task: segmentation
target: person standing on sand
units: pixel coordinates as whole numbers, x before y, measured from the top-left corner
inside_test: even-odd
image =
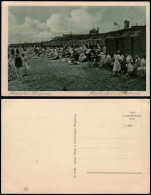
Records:
[[[18,77],[16,68],[14,62],[13,55],[11,54],[9,55],[8,56],[8,80],[12,80],[13,78],[17,78]]]
[[[19,55],[20,52],[17,46],[16,53],[17,54]]]
[[[20,56],[18,55],[20,54],[16,54],[15,61],[15,66],[17,70],[17,74],[20,79],[22,75],[21,74],[21,70],[23,66],[22,60]]]
[[[27,59],[23,53],[22,55],[22,60],[25,73],[25,75],[28,75],[29,69],[29,67],[27,63]]]
[[[127,67],[124,65],[126,64],[124,55],[123,55],[121,51],[120,55],[120,59],[121,69],[121,74],[124,74],[122,73],[127,72]]]
[[[118,74],[120,70],[121,72],[120,58],[120,51],[118,50],[114,56],[114,61],[115,59],[114,64],[113,70],[115,76],[117,72]]]

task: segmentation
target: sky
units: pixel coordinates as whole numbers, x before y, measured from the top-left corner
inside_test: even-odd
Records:
[[[74,34],[88,34],[90,29],[99,27],[99,32],[102,33],[112,31],[114,30],[114,22],[118,23],[120,29],[124,29],[124,20],[130,21],[130,26],[137,25],[146,25],[146,8],[143,6],[110,6],[77,6],[79,7],[73,6],[9,6],[8,11],[8,43],[32,42],[47,41],[52,39],[53,37],[71,33]]]

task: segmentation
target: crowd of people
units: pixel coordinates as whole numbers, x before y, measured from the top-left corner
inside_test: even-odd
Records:
[[[141,59],[137,54],[136,56],[132,58],[133,57],[129,54],[123,55],[121,51],[118,50],[113,56],[109,55],[106,51],[106,47],[105,46],[101,48],[99,46],[95,47],[87,47],[86,45],[82,45],[84,46],[74,48],[74,47],[69,46],[59,47],[37,47],[35,46],[29,50],[28,49],[28,54],[33,54],[32,58],[37,59],[41,56],[45,56],[51,60],[55,60],[59,59],[63,61],[69,63],[67,64],[77,65],[83,62],[87,62],[88,68],[92,67],[105,68],[110,70],[113,71],[113,76],[119,76],[123,74],[126,74],[127,78],[129,78],[134,75],[140,77],[138,78],[142,78],[145,77],[146,73],[146,58],[145,54]],[[27,59],[25,56],[27,53],[27,48],[22,47],[15,49],[11,49],[9,53],[9,59],[8,61],[11,74],[17,78],[22,76],[24,70],[24,75],[27,75],[29,71],[29,67],[27,64]]]
[[[71,46],[53,48],[47,47],[48,48],[43,47],[42,49],[38,48],[35,47],[34,49],[36,56],[33,58],[37,58],[41,55],[45,55],[51,59],[51,60],[60,59],[60,58],[64,60],[62,61],[66,61],[70,64],[78,64],[81,62],[88,62],[88,67],[98,67],[103,68],[101,67],[107,68],[113,71],[113,75],[121,75],[125,73],[129,77],[133,76],[131,75],[136,75],[140,78],[141,78],[145,77],[146,73],[146,58],[145,54],[141,59],[137,54],[133,59],[131,55],[127,54],[125,56],[118,50],[112,57],[108,54],[106,54],[106,49],[105,45],[103,48],[98,47],[88,48],[84,45],[82,46],[77,48],[69,47]]]

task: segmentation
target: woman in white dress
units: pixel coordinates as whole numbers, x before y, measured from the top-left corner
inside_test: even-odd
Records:
[[[127,65],[126,63],[127,70],[127,74],[125,75],[130,76],[134,69],[133,66],[132,62],[133,64],[133,60],[131,56],[132,55],[127,55],[126,57],[126,61]]]
[[[82,62],[86,60],[86,57],[84,52],[81,52],[81,53],[79,57],[79,61]]]
[[[146,74],[146,55],[143,55],[143,58],[141,59],[140,66],[137,70],[137,74],[139,78],[143,78]]]
[[[120,51],[118,50],[114,56],[114,61],[115,59],[113,69],[114,75],[116,75],[120,70],[121,72],[120,58],[121,60],[120,55]]]
[[[24,54],[22,54],[22,58],[23,66],[25,74],[23,75],[28,75],[29,71],[29,67],[27,63],[27,59]]]
[[[100,67],[103,67],[105,63],[106,57],[105,53],[103,52],[101,52],[100,55],[101,58],[100,63]]]
[[[110,69],[111,71],[113,68],[113,64],[111,56],[108,54],[105,59],[105,67]]]
[[[13,78],[17,78],[18,77],[17,72],[17,70],[15,66],[14,59],[12,54],[9,54],[8,59],[8,80],[12,80]]]

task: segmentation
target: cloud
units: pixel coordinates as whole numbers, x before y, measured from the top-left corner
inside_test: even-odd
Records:
[[[52,15],[46,22],[47,27],[48,27],[53,34],[58,33],[64,33],[68,32],[71,24],[70,25],[70,21],[69,18],[65,17],[67,16],[63,14],[52,14]]]
[[[15,16],[13,14],[9,14],[9,31],[12,33],[20,34],[25,35],[30,35],[34,36],[41,32],[41,31],[45,31],[48,30],[48,29],[45,23],[42,23],[38,20],[33,20],[32,18],[28,17],[26,17],[24,23],[19,25],[17,23]]]
[[[89,12],[88,12],[86,7],[83,7],[76,10],[73,10],[71,13],[71,21],[73,25],[74,23],[73,28],[74,26],[74,30],[79,31],[81,28],[82,30],[83,31],[91,30],[89,29],[93,27],[91,26],[94,26],[98,24],[98,19],[93,15],[89,14]],[[101,21],[101,18],[100,19]]]
[[[36,36],[40,38],[41,37],[43,37],[51,39],[52,35],[53,34],[47,31],[43,31],[43,32],[38,33]]]
[[[72,10],[69,17],[64,14],[60,13],[56,14],[52,14],[51,16],[46,22],[47,28],[48,26],[53,34],[54,34],[59,32],[60,34],[65,33],[70,33],[71,31],[74,33],[88,33],[90,29],[94,26],[98,25],[98,21],[97,21],[95,16],[91,15],[87,12],[87,8],[85,7],[80,7],[80,8]],[[101,21],[101,18],[99,18],[99,21]]]

